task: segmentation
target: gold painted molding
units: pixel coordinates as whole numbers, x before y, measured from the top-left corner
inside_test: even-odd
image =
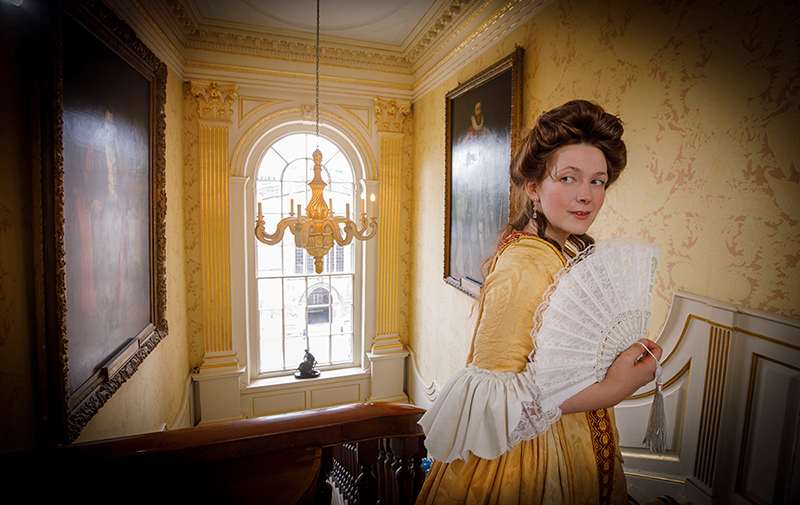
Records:
[[[186,69],[201,69],[222,72],[232,72],[253,74],[290,79],[307,80],[316,80],[315,74],[280,71],[254,67],[233,65],[226,65],[193,61],[186,61]],[[326,76],[320,75],[320,82],[342,84],[350,86],[361,86],[390,89],[394,89],[411,92],[414,86],[407,84],[399,84],[390,82]]]
[[[429,69],[419,78],[415,81],[415,87],[427,80],[436,72],[475,41],[479,39],[486,31],[498,22],[522,0],[509,0],[504,4],[500,8],[454,48]],[[446,46],[445,42],[440,49],[432,54],[435,54]],[[477,11],[474,16],[476,18],[480,11]],[[475,49],[471,47],[470,51]],[[457,33],[452,36],[456,37]]]
[[[411,114],[411,101],[406,101],[398,102],[393,99],[387,100],[378,98],[374,98],[376,122],[378,133],[402,133],[405,120]],[[397,164],[400,161],[398,156]]]
[[[238,85],[219,85],[214,82],[208,83],[189,81],[191,92],[197,101],[200,120],[217,120],[230,121],[233,111],[233,106],[238,95]]]
[[[238,125],[240,126],[261,111],[265,109],[287,101],[287,100],[268,99],[239,95],[239,118]],[[250,107],[245,104],[251,103],[258,104]]]

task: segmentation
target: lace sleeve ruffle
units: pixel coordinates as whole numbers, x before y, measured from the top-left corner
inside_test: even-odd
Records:
[[[448,463],[458,459],[467,460],[470,452],[483,459],[495,459],[513,447],[519,440],[530,439],[543,432],[560,417],[560,411],[543,413],[534,398],[528,369],[520,373],[510,372],[494,372],[469,365],[451,378],[439,394],[434,404],[419,421],[426,434],[426,445],[430,454],[434,459]]]

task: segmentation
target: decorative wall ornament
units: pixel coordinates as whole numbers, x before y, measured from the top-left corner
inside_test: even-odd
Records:
[[[302,114],[303,120],[308,121],[314,121],[316,117],[314,105],[301,105]]]
[[[213,82],[209,83],[203,83],[194,81],[190,81],[190,91],[195,97],[197,101],[200,119],[213,120],[221,120],[230,121],[233,111],[232,107],[238,96],[238,85],[219,85]]]
[[[374,98],[376,122],[378,126],[378,132],[384,132],[401,133],[403,129],[403,124],[406,118],[411,112],[411,101],[398,102],[394,99],[388,100]]]

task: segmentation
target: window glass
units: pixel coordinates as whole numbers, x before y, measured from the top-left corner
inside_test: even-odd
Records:
[[[315,274],[313,258],[303,249],[296,247],[291,232],[287,229],[280,244],[269,246],[256,241],[259,335],[258,342],[259,374],[274,374],[293,371],[302,360],[306,348],[314,355],[320,368],[354,364],[354,318],[353,293],[355,278],[355,261],[353,245],[341,246],[335,245],[323,259],[323,274]],[[311,193],[308,183],[314,176],[312,154],[317,147],[317,138],[314,134],[299,133],[286,136],[273,143],[263,155],[257,174],[256,197],[261,204],[267,233],[273,233],[282,219],[297,216],[297,204],[304,215]],[[331,141],[319,137],[319,147],[323,155],[322,179],[328,184],[324,193],[326,203],[331,201],[336,215],[345,215],[346,204],[350,204],[350,219],[356,211],[354,196],[355,187],[352,167],[346,155]]]

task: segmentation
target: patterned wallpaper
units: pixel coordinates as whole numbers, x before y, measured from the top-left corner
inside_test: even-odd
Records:
[[[197,103],[189,88],[189,84],[184,82],[182,94],[184,100],[183,107],[184,130],[183,147],[184,179],[185,255],[185,263],[187,294],[187,337],[189,341],[189,359],[192,367],[201,366],[205,349],[203,340],[204,328],[202,262],[202,220],[199,154],[199,129]]]
[[[444,93],[514,50],[515,44],[525,48],[524,124],[530,126],[538,113],[574,98],[593,99],[624,120],[629,151],[628,169],[609,191],[604,210],[592,230],[594,237],[633,236],[660,243],[661,253],[650,335],[656,337],[667,316],[673,292],[680,290],[800,319],[800,59],[800,38],[795,27],[800,23],[800,9],[795,1],[759,2],[690,2],[558,0],[494,46],[460,72],[415,103],[413,230],[414,261],[410,345],[417,355],[417,365],[425,380],[443,384],[464,362],[472,332],[469,299],[440,280],[443,249]],[[431,307],[453,308],[433,313]]]

